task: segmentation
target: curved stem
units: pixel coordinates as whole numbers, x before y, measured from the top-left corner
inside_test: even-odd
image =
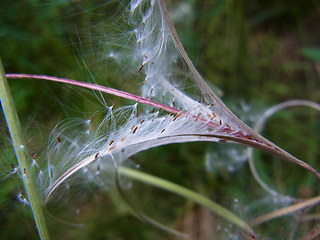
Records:
[[[135,170],[123,167],[120,167],[118,170],[120,174],[124,175],[133,179],[162,189],[167,191],[172,192],[185,198],[193,201],[207,208],[216,214],[220,216],[241,228],[249,233],[253,234],[253,231],[249,225],[247,224],[237,216],[231,212],[220,205],[212,201],[208,198],[201,195],[186,188],[176,184],[160,178],[147,174],[148,173],[139,172]]]
[[[127,92],[122,91],[115,89],[103,86],[96,84],[78,81],[70,79],[61,78],[50,76],[43,75],[25,74],[6,74],[7,79],[8,78],[17,79],[38,79],[50,81],[57,82],[65,83],[90,89],[99,91],[114,95],[120,97],[135,101],[139,103],[146,104],[166,111],[171,113],[176,114],[180,112],[178,109],[159,103],[151,100],[134,95]]]
[[[310,101],[306,100],[302,100],[296,99],[298,100],[290,100],[276,105],[272,107],[267,110],[256,124],[253,129],[258,133],[261,133],[266,122],[272,115],[281,110],[286,108],[293,107],[300,107],[298,106],[308,107],[312,108],[318,111],[320,111],[320,104]],[[270,187],[261,179],[255,166],[253,155],[253,149],[249,148],[247,152],[249,165],[252,173],[258,184],[270,194],[276,196],[278,196],[282,198],[286,198],[289,200],[293,201],[297,201],[298,200],[294,198],[289,196],[286,196],[274,190]]]
[[[177,48],[192,74],[194,78],[199,85],[203,93],[209,96],[211,101],[222,108],[224,112],[232,121],[236,122],[239,127],[250,135],[252,138],[268,148],[271,146],[273,148],[270,152],[278,156],[283,159],[288,161],[299,165],[307,169],[315,175],[320,180],[320,173],[304,162],[296,158],[260,135],[249,127],[236,116],[216,95],[208,86],[195,67],[185,50],[172,23],[165,5],[164,0],[158,0],[162,14],[169,29],[170,33]]]

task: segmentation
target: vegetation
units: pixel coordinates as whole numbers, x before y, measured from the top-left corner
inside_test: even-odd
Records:
[[[223,143],[196,142],[172,144],[150,149],[134,155],[124,162],[125,166],[156,176],[194,191],[223,206],[253,228],[255,235],[250,237],[243,229],[222,214],[217,214],[217,208],[211,209],[185,195],[179,196],[121,175],[117,181],[113,177],[97,178],[93,183],[78,176],[71,178],[53,194],[53,201],[48,201],[45,208],[50,236],[55,239],[180,239],[179,235],[171,234],[145,220],[151,219],[164,223],[168,227],[188,234],[191,239],[246,239],[269,237],[273,239],[310,239],[318,233],[318,179],[302,168],[281,160],[276,156],[256,151],[252,152],[259,177],[273,190],[286,196],[272,195],[258,184],[252,174],[247,159],[247,147]],[[244,122],[253,127],[270,106],[292,99],[304,99],[319,103],[319,66],[320,58],[318,44],[319,34],[317,30],[318,14],[316,1],[305,1],[302,5],[284,0],[265,3],[226,0],[222,1],[174,1],[167,4],[181,41],[200,73],[223,100]],[[137,67],[130,61],[128,56],[121,56],[119,62],[106,59],[111,50],[121,52],[123,46],[116,47],[115,40],[128,44],[132,39],[125,38],[122,32],[128,32],[131,26],[121,21],[127,3],[116,1],[77,1],[73,2],[1,1],[0,53],[6,73],[44,74],[87,82],[97,82],[102,85],[140,95],[141,80],[147,66]],[[8,80],[21,123],[27,157],[40,162],[48,158],[47,149],[65,140],[59,136],[75,136],[71,130],[77,129],[84,132],[88,127],[84,122],[89,119],[92,127],[97,128],[113,105],[117,121],[124,122],[132,109],[132,102],[126,99],[96,93],[68,85],[37,80]],[[1,121],[1,180],[0,203],[1,239],[36,239],[38,235],[23,185],[15,168],[14,151],[11,146],[3,115]],[[320,134],[319,112],[309,108],[284,109],[272,115],[264,129],[263,135],[318,170]],[[196,84],[188,82],[182,87],[189,96],[199,96]],[[140,103],[134,111],[152,111]],[[291,209],[293,214],[285,217],[275,217]],[[177,72],[177,76],[182,79],[185,74]],[[56,124],[69,118],[56,128]],[[296,199],[309,199],[301,202]]]

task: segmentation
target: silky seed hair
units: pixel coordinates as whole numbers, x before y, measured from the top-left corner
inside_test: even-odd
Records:
[[[190,61],[184,55],[165,8],[163,1],[159,0],[132,1],[124,8],[122,17],[117,19],[117,23],[123,21],[116,33],[108,35],[102,34],[99,44],[106,66],[110,63],[110,56],[114,67],[118,66],[119,72],[124,71],[114,80],[119,80],[123,90],[127,90],[126,85],[135,87],[132,91],[139,91],[139,95],[145,99],[151,99],[165,105],[166,110],[159,108],[143,105],[139,102],[118,107],[109,106],[100,94],[99,99],[106,109],[105,116],[96,124],[92,124],[92,116],[87,120],[67,120],[59,124],[52,132],[45,155],[47,164],[39,170],[39,179],[45,202],[49,201],[57,189],[71,178],[78,176],[93,182],[103,169],[114,171],[131,156],[141,151],[165,144],[198,141],[234,142],[238,139],[240,143],[260,144],[267,148],[273,148],[272,144],[264,142],[233,115],[205,84]],[[96,24],[103,30],[103,25]],[[121,84],[125,78],[125,84]]]

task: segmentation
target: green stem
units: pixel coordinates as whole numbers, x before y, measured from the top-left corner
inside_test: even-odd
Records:
[[[209,209],[213,212],[250,233],[253,233],[253,230],[243,221],[237,216],[225,208],[220,205],[201,195],[188,189],[171,182],[145,173],[139,172],[135,170],[127,168],[121,166],[118,170],[120,174],[122,174],[126,176],[141,182],[161,188],[167,191],[172,192],[185,198],[195,202]]]
[[[40,238],[44,240],[49,239],[49,235],[48,233],[44,211],[40,195],[37,188],[33,169],[26,156],[26,151],[24,147],[21,127],[19,119],[16,111],[15,106],[10,90],[8,83],[6,79],[2,63],[0,58],[0,96],[1,104],[5,117],[9,131],[11,136],[12,142],[17,159],[20,171],[27,196],[29,203],[30,203],[34,218]]]

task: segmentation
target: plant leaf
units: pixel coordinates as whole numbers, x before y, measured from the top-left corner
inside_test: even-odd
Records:
[[[301,48],[300,50],[300,54],[309,59],[317,62],[320,62],[320,48],[314,47],[304,47],[306,48]]]

